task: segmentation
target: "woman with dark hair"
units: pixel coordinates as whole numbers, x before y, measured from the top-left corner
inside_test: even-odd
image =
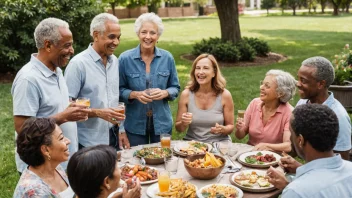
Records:
[[[80,150],[71,157],[69,161],[67,170],[69,181],[73,190],[78,198],[106,198],[119,187],[121,173],[117,163],[117,153],[113,147],[106,145],[96,145],[98,146],[87,147]],[[124,185],[122,194],[114,194],[113,197],[132,198],[136,198],[141,196],[141,188],[139,180],[137,178],[136,185],[128,191],[127,189],[127,185]]]
[[[22,131],[18,136],[16,141],[17,143],[17,152],[22,160],[29,165],[23,172],[14,192],[14,197],[52,197],[56,198],[61,197],[72,197],[74,193],[70,187],[66,174],[59,164],[68,160],[69,154],[68,144],[69,145],[71,141],[64,136],[61,129],[56,124],[55,120],[51,118],[29,118],[23,123]]]
[[[190,77],[190,80],[186,88],[182,93],[180,97],[176,122],[176,131],[183,132],[188,127],[187,133],[184,139],[189,140],[195,140],[205,142],[231,140],[229,134],[231,134],[234,128],[234,106],[231,94],[226,88],[226,82],[220,71],[218,64],[214,56],[207,54],[202,54],[197,57],[192,66]]]

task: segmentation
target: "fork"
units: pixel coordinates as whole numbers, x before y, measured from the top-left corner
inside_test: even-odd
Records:
[[[221,173],[219,177],[220,178],[218,178],[216,183],[220,183],[218,182],[224,177],[225,173]]]

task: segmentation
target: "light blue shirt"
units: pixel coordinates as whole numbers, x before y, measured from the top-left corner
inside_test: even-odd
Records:
[[[327,106],[334,111],[337,116],[339,123],[339,132],[336,144],[333,150],[338,151],[346,151],[351,149],[351,121],[349,116],[346,110],[341,104],[338,100],[335,99],[333,93],[329,91],[329,96],[325,102],[322,104]],[[308,100],[306,99],[300,99],[296,105],[296,106],[304,104],[306,104]]]
[[[348,198],[352,197],[352,163],[341,158],[340,154],[336,154],[335,156],[327,158],[323,158],[312,161],[297,168],[296,175],[295,179],[284,189],[281,197],[284,198],[340,198]]]
[[[109,56],[106,67],[104,65],[101,57],[93,48],[90,43],[87,49],[75,56],[69,63],[65,71],[65,77],[69,92],[69,96],[72,98],[85,97],[90,98],[91,108],[97,109],[110,108],[118,107],[119,97],[119,77],[118,60],[116,56],[114,55]],[[95,116],[94,118],[90,118],[84,122],[77,122],[79,143],[86,147],[101,144],[109,144],[109,130],[112,126],[111,123]]]
[[[55,72],[52,71],[36,58],[36,54],[32,54],[30,62],[25,65],[17,74],[12,86],[11,93],[13,97],[13,114],[16,116],[24,116],[37,117],[39,118],[52,116],[65,110],[69,104],[69,99],[67,87],[61,69],[57,67]],[[70,156],[78,150],[77,127],[75,122],[67,122],[59,126],[65,135],[71,142],[69,146]],[[16,151],[16,157],[15,155],[17,169],[20,173],[28,166],[22,161],[21,161]],[[62,165],[66,170],[67,163],[66,161]],[[14,134],[17,138],[17,133]]]
[[[146,125],[147,118],[146,114],[147,110],[147,105],[144,104],[135,99],[129,100],[129,96],[132,91],[144,91],[146,88],[146,66],[141,57],[140,50],[140,44],[135,48],[127,51],[121,54],[119,58],[120,70],[120,99],[124,101],[126,105],[126,118],[124,124],[125,130],[134,134],[145,135],[146,133]],[[150,77],[152,88],[159,88],[162,90],[167,90],[169,94],[169,97],[162,100],[156,100],[152,102],[153,119],[155,134],[156,135],[163,133],[171,133],[173,122],[171,112],[168,101],[173,100],[179,95],[180,87],[177,73],[174,59],[170,52],[159,48],[155,47],[154,56],[150,66]]]

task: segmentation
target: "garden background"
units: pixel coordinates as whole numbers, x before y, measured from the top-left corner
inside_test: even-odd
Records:
[[[245,109],[252,99],[259,96],[259,83],[264,77],[266,72],[271,69],[281,69],[290,72],[293,76],[297,76],[297,71],[302,61],[306,58],[319,55],[332,60],[334,55],[340,52],[343,47],[346,43],[352,44],[352,15],[346,14],[336,17],[334,17],[330,15],[298,16],[259,16],[261,17],[243,16],[240,17],[240,24],[242,36],[251,37],[257,37],[268,42],[273,52],[282,54],[287,56],[288,60],[278,63],[265,66],[247,67],[225,67],[221,69],[227,81],[227,89],[231,92],[235,107],[235,113],[239,109]],[[171,19],[164,19],[165,31],[159,40],[158,47],[165,49],[171,52],[175,59],[182,91],[188,79],[192,62],[179,58],[183,54],[191,53],[193,44],[204,38],[215,37],[220,37],[220,25],[218,17],[205,17],[203,18]],[[14,161],[15,146],[12,110],[11,83],[0,84],[0,198],[12,197],[14,189],[19,178]],[[134,20],[120,20],[122,35],[120,45],[116,51],[117,57],[121,52],[134,47],[139,43],[137,37],[133,30]],[[176,115],[178,99],[170,104],[174,120]],[[184,134],[180,134],[173,130],[173,139],[181,139]],[[294,107],[298,99],[297,95],[290,102]],[[234,142],[246,142],[248,139],[238,140],[232,136]],[[87,46],[90,41],[87,39]]]

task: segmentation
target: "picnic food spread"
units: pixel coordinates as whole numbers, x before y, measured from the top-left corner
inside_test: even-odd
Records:
[[[238,192],[234,187],[226,185],[216,184],[214,184],[210,186],[202,189],[201,191],[201,195],[205,198],[234,198],[238,197]]]
[[[140,150],[136,151],[136,155],[139,157],[155,159],[158,158],[162,158],[171,156],[172,153],[170,149],[168,148],[152,147],[148,147],[150,148],[144,148]]]
[[[208,148],[207,144],[200,142],[195,141],[191,141],[187,143],[189,144],[188,145],[179,149],[181,153],[188,155],[199,154],[205,153],[208,149]]]
[[[157,170],[148,166],[136,165],[132,166],[126,165],[121,168],[121,179],[128,183],[132,182],[132,180],[134,176],[138,177],[141,182],[156,180],[158,179],[158,175],[157,177],[158,172]]]
[[[248,156],[245,158],[245,162],[251,164],[262,164],[270,162],[276,161],[276,159],[274,155],[272,154],[266,154],[264,155],[260,152],[259,151],[256,155],[252,155]]]
[[[236,183],[242,186],[249,187],[269,187],[270,185],[269,181],[268,183],[268,179],[266,179],[264,175],[260,175],[255,171],[251,171],[253,172],[246,171],[248,172],[243,172],[236,176],[234,180]]]
[[[204,157],[205,158],[197,159],[193,161],[192,162],[187,159],[185,159],[185,163],[186,163],[190,166],[196,168],[214,168],[219,167],[223,165],[223,162],[219,159],[221,158],[216,158],[214,154],[207,152],[206,153]]]
[[[183,198],[196,198],[196,186],[187,181],[185,181],[181,179],[171,179],[170,184],[169,190],[165,192],[160,192],[155,195],[162,197]]]

